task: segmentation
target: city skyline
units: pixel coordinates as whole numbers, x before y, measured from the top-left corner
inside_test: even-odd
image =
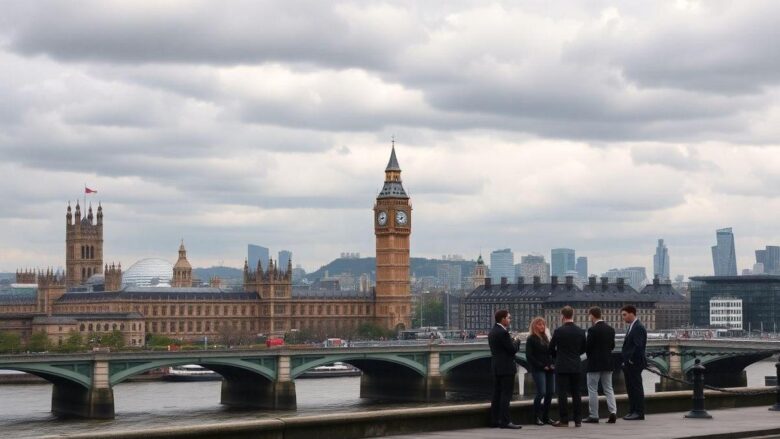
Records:
[[[87,199],[106,207],[106,254],[127,266],[144,257],[172,258],[170,251],[184,238],[193,267],[242,266],[248,242],[288,251],[309,271],[327,263],[345,249],[373,255],[369,221],[373,197],[380,188],[373,171],[384,165],[391,136],[395,135],[406,178],[414,192],[415,232],[411,239],[412,256],[433,258],[453,252],[474,260],[481,250],[511,247],[517,254],[542,253],[564,245],[588,256],[591,274],[614,267],[651,266],[655,239],[664,235],[674,259],[671,276],[711,274],[711,232],[727,224],[735,230],[738,269],[753,267],[754,250],[780,241],[780,229],[766,212],[780,208],[780,197],[773,190],[780,157],[777,83],[772,48],[755,42],[756,33],[772,33],[778,12],[771,3],[673,3],[606,6],[577,2],[541,7],[536,3],[415,4],[342,2],[305,7],[297,4],[245,4],[240,17],[224,8],[179,4],[154,9],[130,2],[119,8],[86,2],[82,6],[11,3],[0,18],[0,96],[9,111],[0,110],[2,171],[6,178],[0,192],[0,271],[60,265],[62,209],[67,201],[83,200],[84,184],[98,191]],[[299,26],[263,27],[244,17],[271,17]],[[717,55],[689,58],[691,52]],[[732,50],[722,51],[725,35]],[[92,10],[89,20],[77,11]],[[647,63],[660,57],[668,64]],[[214,30],[205,40],[202,29]]]

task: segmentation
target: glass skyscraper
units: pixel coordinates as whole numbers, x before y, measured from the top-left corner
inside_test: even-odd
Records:
[[[277,261],[278,263],[278,268],[281,270],[287,270],[287,267],[289,262],[292,257],[292,252],[287,250],[282,250],[278,252],[278,257]]]
[[[505,277],[509,283],[511,282],[514,276],[514,256],[512,250],[508,248],[506,249],[496,250],[490,253],[490,274],[491,280],[495,283],[500,282],[501,278]]]
[[[737,268],[735,252],[734,237],[731,227],[716,230],[716,245],[711,247],[714,271],[715,276],[737,276]]]
[[[252,271],[256,270],[257,265],[258,261],[261,261],[263,270],[267,269],[269,265],[269,249],[265,247],[257,245],[252,244],[248,244],[248,266]]]
[[[557,276],[563,278],[566,274],[567,271],[576,270],[575,257],[575,250],[566,248],[551,249],[551,264],[552,276]]]
[[[576,270],[578,274],[578,278],[582,281],[586,281],[588,278],[588,261],[587,257],[580,256],[576,258]]]
[[[654,277],[657,277],[662,280],[670,280],[670,267],[668,250],[664,243],[664,239],[658,239],[658,243],[654,257],[654,264],[653,271]]]

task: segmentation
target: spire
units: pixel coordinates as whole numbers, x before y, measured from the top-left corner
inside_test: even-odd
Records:
[[[394,136],[392,140],[392,144],[391,155],[388,164],[386,168],[386,171],[401,171],[401,169],[398,163],[395,150],[394,147]]]

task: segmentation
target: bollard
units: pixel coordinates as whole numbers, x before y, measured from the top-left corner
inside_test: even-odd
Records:
[[[704,402],[704,377],[705,367],[701,364],[701,360],[697,358],[694,366],[692,370],[694,378],[693,385],[693,408],[689,413],[685,415],[685,418],[708,419],[712,419],[712,416],[707,413]]]
[[[773,406],[768,409],[771,411],[780,411],[780,355],[778,355],[778,360],[775,365],[776,369],[776,402]]]

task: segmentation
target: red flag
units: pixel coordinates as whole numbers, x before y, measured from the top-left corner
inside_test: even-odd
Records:
[[[89,188],[85,186],[85,194],[96,193],[99,191],[95,190]]]

